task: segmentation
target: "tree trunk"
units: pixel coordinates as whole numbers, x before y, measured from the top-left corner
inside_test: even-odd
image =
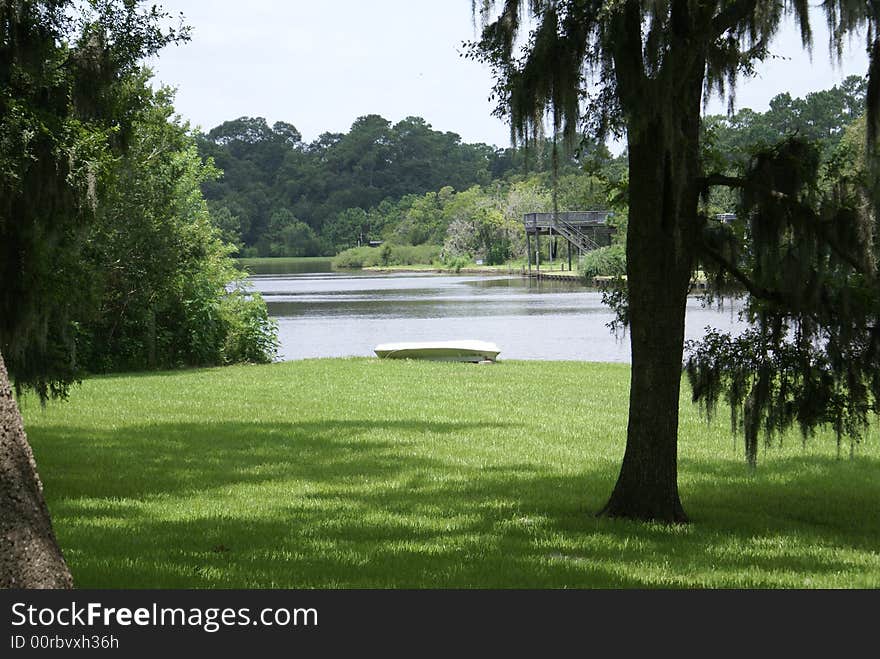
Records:
[[[629,145],[630,196],[627,241],[627,291],[632,360],[627,443],[619,477],[610,498],[599,515],[679,523],[688,521],[680,501],[677,483],[677,434],[686,304],[692,270],[698,204],[699,152],[699,83],[695,89],[697,102],[686,112],[674,101],[641,125],[639,132],[630,130]]]
[[[33,455],[25,434],[19,409],[13,397],[4,362],[0,354],[0,588],[72,588],[72,578],[55,537]]]

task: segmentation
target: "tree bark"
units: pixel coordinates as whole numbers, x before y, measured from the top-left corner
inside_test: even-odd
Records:
[[[610,498],[598,515],[675,523],[687,522],[677,486],[677,436],[686,304],[694,260],[694,247],[699,229],[697,222],[700,169],[699,142],[701,75],[694,75],[687,89],[668,95],[662,94],[654,112],[643,106],[637,130],[629,130],[629,218],[627,238],[627,293],[632,362],[627,443],[619,477]]]
[[[33,455],[25,434],[19,409],[13,397],[4,361],[0,354],[0,588],[72,588],[73,581],[54,534]]]

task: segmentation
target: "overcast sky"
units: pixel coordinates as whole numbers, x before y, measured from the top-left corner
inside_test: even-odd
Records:
[[[271,123],[284,120],[298,127],[307,142],[324,132],[346,132],[356,117],[377,113],[394,123],[410,115],[423,117],[437,130],[457,132],[467,142],[483,142],[505,147],[509,142],[509,128],[491,115],[492,105],[487,100],[493,84],[487,67],[459,56],[462,41],[475,39],[470,0],[334,0],[329,2],[265,0],[156,0],[172,14],[182,12],[193,29],[191,42],[165,49],[157,60],[151,61],[158,81],[178,88],[175,107],[182,116],[206,131],[226,120],[244,116],[263,116]],[[786,90],[796,97],[831,87],[850,74],[864,75],[868,67],[863,37],[854,40],[839,66],[830,65],[823,19],[818,15],[812,63],[800,47],[795,29],[784,30],[772,49],[777,58],[760,66],[760,75],[739,85],[736,105],[764,111],[771,97]],[[722,112],[724,106],[714,101],[708,111]]]

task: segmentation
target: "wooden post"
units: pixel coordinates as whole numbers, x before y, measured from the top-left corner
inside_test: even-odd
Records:
[[[529,276],[531,275],[532,263],[531,242],[530,238],[530,234],[528,231],[526,232],[527,246],[528,271]]]
[[[536,243],[536,249],[535,253],[536,267],[538,274],[540,273],[540,233],[539,231],[535,233]]]
[[[568,264],[568,270],[571,271],[572,269],[571,248],[571,242],[567,241]]]

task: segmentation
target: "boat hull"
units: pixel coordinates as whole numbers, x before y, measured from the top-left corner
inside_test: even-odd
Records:
[[[460,362],[472,362],[495,361],[500,351],[494,344],[474,341],[451,341],[449,342],[436,342],[383,344],[375,347],[374,351],[379,358],[392,359],[417,359],[437,361]]]

